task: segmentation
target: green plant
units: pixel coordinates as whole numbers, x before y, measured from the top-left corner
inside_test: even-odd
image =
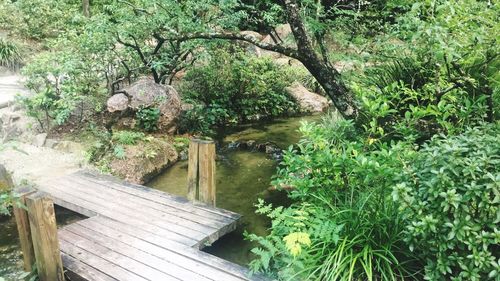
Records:
[[[386,145],[378,141],[368,138],[350,122],[340,120],[336,117],[331,117],[319,124],[305,123],[300,130],[304,137],[295,148],[291,147],[284,155],[283,161],[273,185],[290,189],[289,196],[295,201],[290,207],[264,208],[272,220],[271,233],[265,237],[249,236],[258,242],[262,247],[254,252],[260,257],[252,263],[253,270],[263,270],[283,280],[395,280],[418,278],[419,262],[409,250],[403,240],[404,222],[397,203],[391,199],[391,188],[397,181],[395,175],[401,174],[403,160],[414,154],[413,148],[405,143]],[[298,236],[302,238],[299,247],[292,243],[287,243],[293,233],[296,233],[292,240],[298,242]],[[306,243],[306,236],[312,242]],[[259,212],[263,212],[260,205]]]
[[[211,128],[257,120],[265,118],[271,118],[296,112],[297,106],[292,97],[286,93],[285,88],[290,85],[293,80],[289,72],[277,66],[269,58],[256,58],[248,56],[239,50],[231,53],[223,49],[213,51],[207,65],[193,68],[186,74],[182,88],[183,94],[186,100],[193,104],[193,109],[187,111],[181,120],[183,120],[182,128],[187,131],[205,132]]]
[[[3,66],[11,69],[15,69],[19,67],[22,61],[22,57],[21,52],[19,46],[10,41],[5,40],[7,39],[0,38],[0,66]]]
[[[125,130],[121,131],[113,132],[112,140],[119,144],[126,145],[133,145],[137,144],[137,142],[145,139],[146,137],[144,133],[131,131],[126,131]]]
[[[406,231],[406,240],[413,251],[426,259],[425,271],[427,280],[499,280],[499,254],[500,234],[499,225],[500,195],[500,143],[498,139],[500,132],[500,124],[496,123],[469,129],[461,135],[449,137],[437,136],[429,143],[424,145],[410,165],[406,167],[403,179],[394,189],[393,196],[396,201],[401,203],[401,211],[409,221]]]
[[[160,116],[160,109],[156,108],[140,108],[136,113],[136,119],[138,123],[138,126],[148,132],[156,131],[158,128],[158,123]]]

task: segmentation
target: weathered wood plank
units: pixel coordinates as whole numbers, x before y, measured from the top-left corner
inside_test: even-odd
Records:
[[[163,215],[159,216],[153,212],[148,212],[143,209],[145,208],[133,208],[125,206],[120,203],[122,201],[133,201],[134,197],[121,197],[117,194],[106,197],[101,195],[99,191],[93,192],[90,190],[80,189],[78,185],[64,186],[61,181],[60,184],[51,188],[63,190],[68,194],[79,197],[100,206],[102,210],[112,211],[113,215],[106,215],[114,218],[118,215],[126,215],[126,219],[133,218],[140,220],[147,218],[146,223],[164,230],[176,233],[181,236],[197,241],[204,240],[210,232],[204,233],[200,231],[194,230],[182,225],[186,223],[172,216]]]
[[[95,268],[88,265],[79,260],[78,260],[71,256],[62,252],[61,255],[62,260],[65,271],[65,275],[72,281],[120,281],[117,279],[113,278],[106,274],[100,271]]]
[[[78,171],[70,176],[82,176],[90,181],[99,182],[99,181],[112,188],[119,188],[127,192],[132,192],[138,196],[143,196],[146,194],[153,194],[168,199],[167,203],[178,206],[179,208],[188,210],[196,209],[211,213],[219,216],[223,216],[234,219],[239,219],[242,215],[226,210],[212,207],[202,203],[195,203],[191,202],[185,198],[177,196],[143,186],[137,185],[122,181],[107,175],[100,175],[87,171]],[[143,191],[138,193],[134,191]]]
[[[235,214],[232,216],[227,216],[224,214],[218,213],[218,209],[216,209],[215,213],[207,207],[203,206],[199,206],[195,203],[191,203],[187,201],[183,202],[178,202],[179,199],[166,193],[152,189],[149,191],[139,190],[130,186],[113,182],[92,179],[87,176],[83,176],[78,173],[67,177],[72,179],[77,178],[84,182],[88,182],[90,184],[94,183],[105,188],[112,189],[134,196],[134,198],[140,198],[150,202],[154,202],[163,206],[176,210],[189,213],[195,215],[201,219],[199,220],[211,221],[215,224],[226,224],[228,221],[241,219],[241,215]],[[59,179],[54,181],[55,184]]]
[[[172,276],[181,280],[192,280],[207,281],[215,279],[208,278],[198,273],[192,269],[187,269],[175,263],[177,257],[173,257],[173,259],[163,259],[149,252],[149,248],[138,247],[138,245],[129,245],[123,241],[127,239],[123,235],[115,231],[110,231],[113,235],[107,236],[102,233],[78,224],[73,224],[64,228],[66,230],[83,237],[95,243],[108,248],[113,251],[121,254]]]
[[[188,157],[188,184],[187,189],[188,187],[187,200],[193,201],[197,199],[199,192],[198,186],[199,172],[199,145],[196,139],[192,139],[189,144]]]
[[[53,202],[45,195],[39,192],[26,197],[26,203],[28,210],[31,232],[32,236],[38,274],[40,281],[65,281],[58,240],[56,219]]]
[[[87,249],[95,255],[136,274],[148,280],[163,280],[167,281],[180,280],[172,276],[164,273],[150,266],[137,261],[127,256],[114,251],[109,248],[96,243],[84,237],[64,229],[59,230],[60,239],[64,241],[80,248]]]
[[[78,189],[85,192],[95,192],[95,195],[102,199],[111,198],[116,198],[116,202],[125,208],[137,210],[148,213],[148,215],[163,220],[172,222],[177,224],[205,234],[211,234],[219,227],[223,226],[225,224],[218,223],[217,227],[208,220],[185,211],[180,210],[165,206],[152,201],[143,199],[92,183],[86,182],[80,179],[70,178],[65,178],[58,181],[62,185]]]
[[[32,272],[35,261],[35,256],[30,226],[28,212],[26,208],[26,197],[31,194],[35,192],[35,190],[28,188],[19,188],[14,191],[19,199],[19,203],[21,206],[16,203],[13,207],[13,213],[15,217],[21,248],[23,254],[23,258],[24,270],[27,272]]]
[[[166,229],[158,227],[149,223],[144,217],[140,218],[133,216],[129,216],[122,213],[109,207],[96,204],[87,200],[89,196],[87,195],[85,199],[63,191],[45,185],[42,190],[51,194],[55,192],[59,193],[57,198],[64,198],[64,201],[72,202],[80,206],[85,206],[85,208],[97,214],[130,224],[149,232],[158,234],[183,244],[190,246],[196,245],[198,242],[192,238],[184,236]]]
[[[123,232],[121,228],[117,228],[112,225],[111,226],[105,221],[103,222],[99,219],[91,219],[76,223],[81,226],[102,234],[102,235],[116,239],[133,247],[139,248],[151,254],[177,264],[182,267],[189,269],[214,280],[247,280],[240,276],[225,272],[224,270],[210,264],[206,264],[197,260],[193,260],[188,256],[182,254],[184,246],[179,244],[175,244],[170,242],[162,243],[155,243],[155,241],[151,241],[146,237],[132,233]],[[116,231],[116,229],[120,229],[120,231]]]
[[[212,141],[199,142],[199,201],[215,207],[216,205],[216,194],[215,171],[216,167],[215,162],[215,143]]]
[[[194,261],[223,271],[231,275],[244,280],[267,280],[259,275],[255,275],[251,278],[249,278],[249,272],[246,268],[224,260],[190,247],[186,247],[183,245],[175,242],[162,239],[157,239],[149,235],[147,236],[139,229],[102,217],[97,217],[77,222],[77,223],[83,226],[105,234],[106,235],[112,235],[113,230],[119,230],[121,236],[123,240],[134,239],[134,245],[140,246],[140,248],[147,247],[145,243],[148,243]],[[178,261],[186,261],[178,257]]]
[[[60,246],[63,253],[73,258],[79,262],[87,265],[97,269],[100,271],[121,281],[146,281],[148,280],[132,272],[102,258],[98,256],[91,252],[91,249],[82,248],[74,244],[63,239],[62,235],[60,241]]]

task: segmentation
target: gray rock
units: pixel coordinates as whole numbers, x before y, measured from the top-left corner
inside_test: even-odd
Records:
[[[41,133],[36,135],[33,141],[33,145],[40,147],[44,146],[47,137],[47,133]]]
[[[129,100],[127,96],[125,94],[121,93],[120,94],[116,94],[111,97],[107,100],[107,108],[109,112],[121,111],[126,110],[129,104]]]
[[[329,107],[329,103],[328,99],[318,94],[311,92],[299,83],[295,83],[291,86],[286,88],[286,90],[298,103],[301,111],[310,113],[321,112],[325,111]]]
[[[58,141],[54,139],[46,139],[44,146],[50,148],[55,148],[58,143]]]
[[[181,112],[182,108],[180,96],[174,88],[168,85],[160,85],[149,79],[141,79],[130,86],[129,88],[125,89],[126,93],[131,97],[129,107],[135,110],[137,110],[143,107],[148,107],[159,108],[161,115],[159,121],[159,128],[168,131],[174,127],[175,127],[175,122]]]
[[[0,165],[0,192],[4,191],[8,191],[14,187],[14,185],[12,179],[10,175],[6,169],[1,163]]]
[[[71,141],[60,141],[54,148],[60,151],[69,153],[73,153],[77,154],[82,152],[83,150],[83,146],[79,143],[78,143]]]

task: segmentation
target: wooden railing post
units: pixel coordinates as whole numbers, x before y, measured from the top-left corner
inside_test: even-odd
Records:
[[[16,222],[20,240],[21,248],[23,255],[24,269],[26,272],[30,272],[33,270],[33,266],[35,262],[35,256],[33,247],[33,243],[31,233],[28,212],[26,208],[26,197],[31,194],[35,192],[33,189],[24,187],[14,190],[15,196],[18,196],[19,204],[14,204],[13,209],[13,213],[15,217]]]
[[[216,205],[216,189],[215,174],[216,170],[215,159],[215,143],[212,141],[208,141],[196,139],[192,139],[190,143],[189,150],[188,177],[188,200],[198,200],[204,203],[214,206]]]
[[[45,195],[39,192],[25,197],[30,222],[30,226],[38,273],[40,281],[64,281],[64,275],[58,239],[56,221],[53,201]]]

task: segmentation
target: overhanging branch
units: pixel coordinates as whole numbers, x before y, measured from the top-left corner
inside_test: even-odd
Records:
[[[242,41],[250,43],[255,46],[265,50],[276,52],[287,56],[293,58],[300,60],[300,57],[296,49],[279,45],[273,44],[264,43],[257,40],[254,36],[246,34],[230,33],[194,33],[190,34],[185,34],[173,39],[173,40],[177,40],[184,41],[196,39],[214,39],[233,40]]]

